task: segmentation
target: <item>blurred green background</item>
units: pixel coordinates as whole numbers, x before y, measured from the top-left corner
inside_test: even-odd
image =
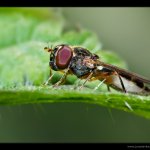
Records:
[[[91,104],[73,103],[57,103],[55,104],[39,104],[19,106],[0,106],[0,142],[92,142],[107,143],[114,142],[118,143],[123,142],[150,142],[150,121],[140,117],[124,112],[112,109],[111,110],[106,108]],[[104,49],[112,50],[121,56],[128,63],[129,69],[140,74],[150,78],[149,74],[150,38],[150,8],[117,8],[59,8],[67,19],[70,24],[74,25],[79,23],[82,26],[88,28],[97,33]]]

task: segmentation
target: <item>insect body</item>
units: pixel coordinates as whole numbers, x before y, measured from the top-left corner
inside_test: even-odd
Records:
[[[107,85],[108,89],[111,89],[108,87],[111,87],[115,89],[126,93],[141,94],[145,95],[150,94],[150,90],[146,85],[146,84],[150,84],[150,80],[148,80],[134,73],[125,70],[115,66],[102,62],[99,57],[95,54],[91,53],[91,52],[84,48],[75,46],[75,47],[62,44],[63,45],[58,45],[53,49],[45,48],[49,53],[50,51],[50,63],[49,61],[50,68],[56,71],[61,71],[65,73],[62,77],[55,85],[56,86],[64,82],[68,74],[73,74],[79,78],[81,79],[85,79],[85,81],[83,85],[82,86],[88,81],[99,80],[103,82]],[[51,79],[51,75],[49,79]]]

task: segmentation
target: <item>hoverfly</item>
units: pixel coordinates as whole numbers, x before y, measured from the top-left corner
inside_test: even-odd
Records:
[[[99,80],[107,85],[108,90],[110,91],[110,87],[116,90],[126,93],[130,93],[137,94],[146,95],[150,94],[150,88],[145,84],[150,84],[150,80],[144,78],[136,74],[120,68],[116,66],[102,62],[99,57],[98,55],[92,53],[88,50],[82,47],[65,45],[64,43],[53,48],[49,48],[45,47],[44,49],[50,52],[50,60],[49,64],[50,68],[56,71],[61,71],[64,73],[60,80],[53,86],[57,86],[61,84],[65,81],[65,80],[68,74],[73,74],[79,78],[81,79],[85,79],[85,81],[82,86],[82,88],[87,81]],[[49,79],[47,80],[50,81],[53,75],[51,74]]]

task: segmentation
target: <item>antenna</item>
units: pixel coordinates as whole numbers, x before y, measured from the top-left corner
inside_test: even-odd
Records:
[[[49,42],[47,42],[48,47],[44,47],[44,50],[48,52],[50,52],[54,49],[52,49],[52,44],[50,49],[49,47]]]

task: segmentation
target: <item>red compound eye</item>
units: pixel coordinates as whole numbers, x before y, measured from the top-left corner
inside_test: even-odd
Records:
[[[71,48],[67,46],[63,46],[58,50],[56,58],[56,64],[59,69],[63,69],[67,68],[67,67],[69,64],[73,54]]]

